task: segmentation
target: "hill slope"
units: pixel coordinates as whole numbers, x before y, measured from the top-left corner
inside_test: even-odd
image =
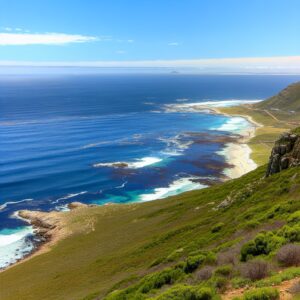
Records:
[[[300,82],[298,82],[290,85],[286,88],[276,95],[266,100],[255,105],[254,106],[255,109],[258,109],[266,112],[269,116],[273,117],[275,121],[287,121],[292,125],[293,123],[297,125],[300,121]]]
[[[298,258],[300,237],[300,166],[288,168],[265,179],[266,165],[240,178],[202,190],[194,191],[157,201],[124,205],[111,205],[99,207],[80,207],[72,211],[61,213],[61,222],[68,232],[64,237],[51,247],[51,251],[44,252],[9,269],[0,273],[0,300],[61,300],[78,300],[105,299],[109,300],[176,299],[218,299],[226,290],[241,287],[272,286],[285,280],[300,277],[300,267],[292,267],[300,263],[296,260],[291,263],[276,257],[279,252],[292,251],[282,247],[292,247]],[[283,130],[282,125],[283,121],[277,121],[263,109],[253,108],[236,108],[240,114],[244,114],[247,109],[254,118],[267,118],[269,132],[262,132],[261,136],[270,142],[266,148],[269,156],[276,135]],[[257,270],[264,270],[257,275]],[[300,134],[299,128],[295,133]]]
[[[278,94],[266,100],[255,105],[255,107],[263,109],[270,109],[275,111],[278,109],[284,111],[288,113],[292,111],[299,112],[300,112],[300,82],[299,82],[292,84],[283,90]]]
[[[49,252],[42,254],[0,273],[1,290],[0,298],[4,300],[20,299],[24,300],[35,299],[101,299],[111,290],[123,288],[132,284],[131,292],[123,291],[129,296],[112,296],[108,299],[146,299],[160,293],[166,289],[140,287],[144,284],[138,280],[148,274],[164,270],[169,266],[181,265],[177,275],[165,284],[154,285],[154,287],[171,287],[173,282],[187,282],[199,285],[199,280],[194,278],[194,271],[201,266],[197,259],[204,260],[201,264],[211,264],[213,268],[219,267],[214,257],[222,253],[234,252],[238,265],[241,244],[252,238],[262,229],[274,229],[282,227],[292,212],[300,211],[300,171],[298,167],[289,169],[268,178],[263,178],[266,168],[262,167],[241,178],[209,188],[184,194],[163,200],[138,204],[83,208],[74,213],[65,213],[68,226],[72,228],[73,234],[61,241]],[[187,260],[194,261],[195,267],[186,267]],[[208,286],[214,286],[221,283],[211,282]],[[92,219],[93,227],[88,227]],[[239,274],[234,281],[240,280]],[[294,270],[293,276],[299,272]],[[279,268],[274,263],[273,268]]]
[[[265,164],[268,159],[272,147],[275,140],[276,140],[280,133],[286,132],[296,127],[300,126],[300,82],[298,82],[289,86],[278,94],[266,100],[254,105],[242,105],[234,107],[219,108],[220,112],[232,115],[237,115],[250,116],[255,121],[263,125],[262,127],[257,127],[256,134],[248,143],[252,150],[251,158],[259,165]]]

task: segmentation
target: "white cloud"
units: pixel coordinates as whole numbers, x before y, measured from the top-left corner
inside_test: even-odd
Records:
[[[177,42],[171,42],[167,44],[170,46],[179,46],[179,43]]]
[[[78,35],[59,33],[16,33],[0,32],[0,46],[4,46],[31,45],[62,45],[72,43],[82,43],[95,41],[99,38],[91,36]],[[21,30],[19,27],[14,30]],[[5,30],[9,32],[8,28]]]
[[[127,52],[123,50],[117,50],[116,53],[119,54],[125,54]]]
[[[162,68],[175,70],[179,70],[183,72],[188,72],[210,74],[216,74],[220,73],[230,74],[234,73],[245,74],[300,74],[300,56],[285,56],[281,57],[263,57],[241,58],[228,58],[206,59],[166,60],[154,60],[132,61],[118,60],[120,61],[65,61],[50,62],[10,61],[0,61],[0,66],[30,66],[45,67],[49,66],[54,67],[103,67],[107,68],[111,67],[116,68]]]

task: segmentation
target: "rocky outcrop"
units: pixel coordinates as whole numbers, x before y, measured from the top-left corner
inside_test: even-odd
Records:
[[[79,202],[72,202],[68,204],[68,208],[71,210],[84,207],[88,207],[89,205]]]
[[[275,143],[275,145],[272,150],[266,174],[266,177],[279,172],[290,167],[296,166],[300,166],[300,136],[296,134],[290,133],[284,133]]]
[[[42,241],[46,241],[50,240],[53,234],[60,226],[60,222],[59,213],[57,212],[52,212],[48,213],[48,212],[33,211],[25,210],[20,210],[22,211],[18,211],[18,216],[23,219],[27,221],[29,223],[34,227],[36,236]]]

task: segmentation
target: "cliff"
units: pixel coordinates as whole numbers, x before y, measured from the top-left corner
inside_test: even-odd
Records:
[[[275,143],[275,145],[272,150],[267,169],[266,173],[266,177],[279,172],[290,167],[299,166],[300,164],[300,135],[293,133],[283,133],[280,137]]]

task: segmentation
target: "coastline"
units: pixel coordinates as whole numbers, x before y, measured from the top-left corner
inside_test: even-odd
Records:
[[[67,225],[66,218],[68,218],[68,213],[73,213],[74,210],[79,210],[85,207],[90,207],[96,205],[88,205],[78,202],[73,202],[68,205],[70,212],[56,211],[45,212],[24,210],[16,212],[16,215],[34,227],[34,234],[39,240],[32,251],[28,254],[14,263],[3,269],[0,272],[3,272],[12,267],[50,250],[52,246],[56,244],[60,240],[72,233],[71,229]],[[222,171],[224,175],[223,181],[237,178],[255,169],[257,165],[250,157],[252,151],[248,144],[251,138],[255,136],[256,128],[264,126],[256,122],[248,115],[229,114],[221,111],[222,108],[198,106],[193,108],[202,113],[204,108],[210,113],[222,115],[231,118],[240,117],[245,119],[252,125],[238,132],[239,138],[226,144],[223,150],[217,153],[224,156],[226,161],[230,166]]]
[[[230,118],[239,117],[243,118],[247,120],[251,126],[238,132],[240,138],[235,142],[228,143],[223,150],[218,153],[223,155],[226,161],[230,166],[229,168],[225,168],[223,172],[226,177],[230,179],[238,178],[251,171],[255,170],[258,166],[255,161],[251,159],[252,150],[249,145],[249,141],[256,136],[256,129],[265,126],[253,120],[252,116],[241,114],[229,114],[222,111],[222,107],[217,107],[198,105],[193,108],[203,113],[203,110],[207,110],[211,113],[225,116]]]
[[[230,117],[241,117],[247,120],[251,125],[251,126],[246,129],[239,132],[241,138],[235,143],[228,143],[224,150],[221,152],[225,157],[226,161],[234,167],[224,169],[224,174],[230,178],[233,179],[240,177],[247,173],[256,169],[258,165],[256,163],[253,159],[251,159],[252,150],[249,145],[249,141],[256,136],[256,129],[264,126],[263,125],[253,120],[252,116],[244,115],[230,115],[221,111],[221,109],[213,108],[214,113],[219,114]]]
[[[78,202],[73,202],[68,204],[69,211],[54,211],[46,212],[40,211],[20,210],[15,213],[16,217],[21,219],[33,227],[36,240],[33,250],[29,253],[8,266],[2,269],[0,269],[0,273],[5,271],[36,256],[47,252],[51,250],[51,247],[55,245],[58,241],[65,238],[72,233],[71,227],[67,226],[68,214],[66,213],[70,213],[74,214],[74,211],[79,211],[80,209],[93,206],[94,205],[89,205]]]

